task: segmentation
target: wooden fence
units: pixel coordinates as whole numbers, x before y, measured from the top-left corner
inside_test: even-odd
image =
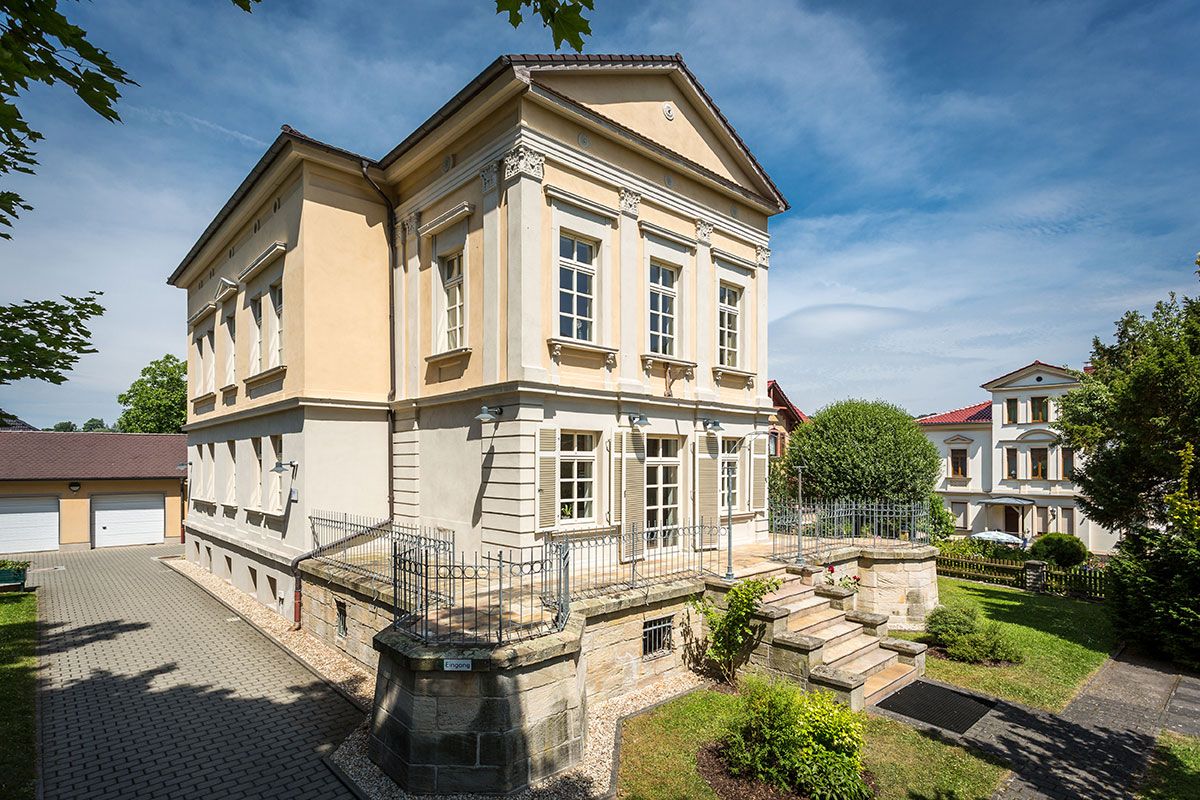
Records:
[[[1027,590],[1028,571],[1022,562],[999,560],[938,556],[936,560],[938,575],[961,578]],[[1052,594],[1061,595],[1099,602],[1106,598],[1107,574],[1103,568],[1091,568],[1080,566],[1068,569],[1047,565],[1045,569],[1045,591]]]

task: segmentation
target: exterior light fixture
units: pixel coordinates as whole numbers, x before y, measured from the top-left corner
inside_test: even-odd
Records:
[[[270,471],[274,473],[282,473],[289,470],[293,470],[298,466],[297,462],[295,460],[287,462],[278,461]]]
[[[632,427],[639,430],[650,426],[650,421],[644,413],[632,414],[632,413],[628,415],[629,422]]]
[[[181,470],[186,470],[190,467],[191,463],[190,461],[184,461],[177,464],[176,469]]]
[[[714,419],[704,419],[702,422],[706,431],[711,434],[716,434],[725,430],[718,420]]]
[[[81,483],[77,481],[73,481],[68,484],[68,489],[72,492],[78,492],[81,487]]]
[[[481,412],[473,419],[485,424],[495,422],[503,413],[503,408],[499,406],[492,407],[485,405],[481,407]]]

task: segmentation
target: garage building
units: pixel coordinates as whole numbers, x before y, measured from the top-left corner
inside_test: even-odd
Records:
[[[24,431],[8,429],[0,431],[0,554],[159,543],[181,537],[183,497],[187,455],[185,435]]]

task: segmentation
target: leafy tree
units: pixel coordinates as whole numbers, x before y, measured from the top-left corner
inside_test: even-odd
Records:
[[[117,430],[124,432],[163,433],[179,433],[186,420],[186,398],[187,392],[186,363],[174,355],[167,354],[143,368],[128,390],[118,396],[118,402],[125,408],[116,425]]]
[[[61,421],[56,423],[50,428],[46,430],[57,432],[77,432],[79,429],[77,425],[72,421]]]
[[[797,468],[803,459],[804,498],[818,500],[849,498],[916,502],[929,500],[940,471],[940,461],[936,448],[926,437],[912,417],[898,407],[882,401],[845,400],[826,407],[793,432],[785,455],[776,461],[777,484],[785,488],[785,497],[796,498]]]
[[[1131,310],[1117,323],[1113,344],[1094,339],[1091,361],[1092,370],[1079,375],[1080,387],[1066,394],[1060,401],[1058,427],[1063,443],[1080,451],[1087,457],[1076,464],[1074,481],[1081,491],[1080,504],[1092,520],[1112,529],[1127,531],[1139,528],[1147,520],[1160,524],[1166,521],[1165,496],[1179,485],[1176,454],[1188,442],[1200,442],[1200,298],[1172,296],[1158,303],[1149,317]],[[1195,485],[1190,489],[1193,499],[1199,495]]]
[[[85,432],[98,432],[109,431],[110,429],[102,418],[90,418],[82,425],[81,430]]]
[[[103,314],[105,309],[95,300],[101,293],[91,292],[83,297],[63,297],[62,301],[50,300],[27,301],[0,306],[0,386],[26,378],[61,384],[82,354],[97,352],[91,345],[91,334],[87,323],[93,318]]]
[[[1189,481],[1194,460],[1194,447],[1189,443],[1178,453],[1181,463],[1177,488],[1165,497],[1165,524],[1161,526],[1144,525],[1123,537],[1107,567],[1108,583],[1106,604],[1118,629],[1129,639],[1167,655],[1185,666],[1200,667],[1200,559],[1200,504]]]
[[[60,9],[60,0],[0,1],[0,176],[15,173],[33,174],[37,163],[33,145],[44,137],[25,120],[16,101],[36,84],[51,86],[65,84],[90,108],[109,122],[121,121],[115,106],[124,87],[138,85],[107,53],[89,41],[87,31],[71,22]],[[582,51],[584,36],[591,33],[589,21],[583,16],[584,9],[593,10],[594,0],[496,0],[497,14],[507,14],[512,27],[518,27],[527,17],[540,19],[553,35],[556,49],[566,42],[576,51]],[[0,238],[12,238],[7,231],[19,215],[33,208],[15,191],[0,191]],[[231,0],[235,6],[248,13],[262,0]]]

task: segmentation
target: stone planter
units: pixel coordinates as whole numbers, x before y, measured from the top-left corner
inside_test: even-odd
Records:
[[[0,590],[9,590],[24,591],[26,585],[27,567],[20,567],[22,568],[0,569]]]

